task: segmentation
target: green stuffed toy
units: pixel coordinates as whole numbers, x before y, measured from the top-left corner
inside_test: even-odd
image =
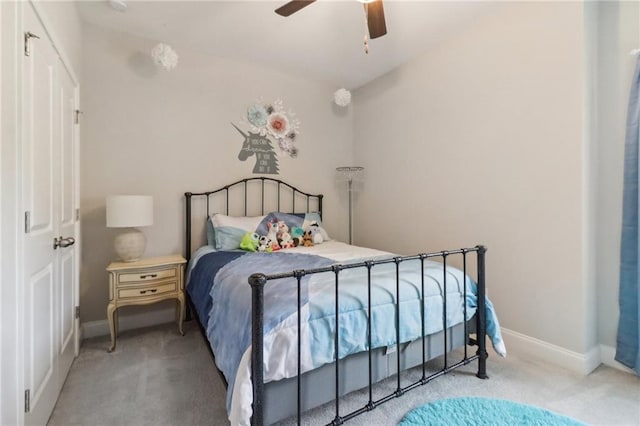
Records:
[[[256,233],[247,232],[249,233],[244,234],[242,239],[240,243],[240,249],[252,252],[256,252],[258,248],[259,242],[259,235]]]

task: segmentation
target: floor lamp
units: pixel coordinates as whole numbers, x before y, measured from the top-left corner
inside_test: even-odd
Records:
[[[352,202],[353,182],[354,178],[358,177],[363,171],[365,167],[357,166],[343,166],[335,168],[337,171],[344,180],[345,178],[348,182],[348,195],[349,227],[349,244],[352,244],[353,239],[352,224]]]

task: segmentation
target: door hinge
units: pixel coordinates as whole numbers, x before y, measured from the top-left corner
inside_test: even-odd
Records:
[[[28,31],[24,33],[24,55],[28,57],[29,55],[30,57],[30,47],[29,49],[30,43],[30,39],[33,38],[39,39],[40,37]]]
[[[25,211],[25,227],[24,229],[25,233],[29,233],[30,231],[30,213],[29,211]]]
[[[26,390],[25,391],[25,405],[24,409],[25,413],[29,413],[30,411],[30,390],[28,389]]]
[[[77,109],[75,111],[75,124],[79,124],[79,117],[83,112],[81,110]]]
[[[76,306],[75,309],[75,318],[78,319],[80,315],[80,310],[79,306]]]
[[[75,220],[78,221],[80,220],[80,209],[78,208],[76,208]]]

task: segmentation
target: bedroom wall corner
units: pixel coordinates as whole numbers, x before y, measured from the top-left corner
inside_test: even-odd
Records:
[[[356,161],[367,169],[367,189],[360,194],[356,207],[358,243],[402,253],[448,249],[481,243],[488,246],[487,265],[489,292],[505,328],[578,354],[591,353],[591,338],[587,329],[589,289],[585,282],[583,217],[584,153],[584,20],[582,3],[515,2],[498,4],[495,13],[483,17],[418,58],[354,92]],[[400,170],[392,179],[388,178],[388,170]],[[383,223],[402,226],[379,226]]]
[[[597,219],[598,147],[597,143],[598,123],[597,115],[598,111],[598,57],[599,52],[598,39],[598,2],[585,2],[583,7],[584,39],[583,45],[584,53],[584,75],[583,135],[584,140],[583,155],[583,184],[582,231],[583,235],[582,254],[583,260],[582,264],[585,290],[583,294],[585,310],[584,328],[585,350],[590,350],[599,356],[599,351],[593,349],[598,347],[597,324]]]
[[[301,131],[296,144],[300,151],[297,159],[280,156],[279,175],[270,175],[292,183],[302,190],[324,194],[324,222],[330,234],[344,241],[347,234],[347,206],[346,191],[336,179],[335,167],[353,162],[353,124],[351,108],[337,110],[332,102],[332,94],[337,88],[327,83],[312,80],[286,70],[278,70],[192,52],[187,46],[172,45],[179,55],[179,62],[176,68],[168,72],[155,67],[148,52],[159,42],[107,30],[86,23],[83,55],[86,79],[82,97],[84,124],[82,130],[82,242],[84,249],[81,273],[81,321],[88,330],[103,330],[99,323],[105,319],[108,299],[108,281],[105,268],[116,257],[111,243],[118,230],[105,227],[105,199],[108,195],[140,193],[154,196],[154,226],[143,228],[148,242],[145,257],[184,252],[184,192],[210,190],[253,174],[254,161],[242,162],[237,158],[244,139],[231,123],[241,126],[248,107],[261,98],[265,102],[281,99],[285,108],[294,111],[301,124]],[[136,318],[139,313],[158,314],[172,305],[161,304],[123,309],[121,315]],[[204,210],[202,214],[199,235],[204,236]]]

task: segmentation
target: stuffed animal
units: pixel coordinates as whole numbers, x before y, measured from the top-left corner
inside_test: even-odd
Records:
[[[302,237],[304,233],[304,229],[300,227],[293,227],[291,230],[291,234],[292,238],[302,238]]]
[[[279,234],[279,238],[278,242],[280,246],[282,249],[289,248],[293,248],[297,246],[297,245],[288,232],[284,232]]]
[[[306,230],[311,232],[314,244],[319,244],[323,243],[324,239],[320,231],[320,227],[318,223],[316,221],[312,221],[308,226]]]
[[[310,227],[315,230],[314,233],[314,244],[320,244],[324,242],[324,238],[321,231],[320,232],[320,227],[318,223],[314,221],[314,222],[311,223]]]
[[[259,245],[259,241],[260,237],[257,233],[253,233],[247,232],[243,237],[240,243],[240,248],[247,251],[253,252],[257,251]]]
[[[268,252],[268,253],[272,252],[271,243],[267,236],[263,236],[259,237],[259,244],[257,248],[258,253],[259,252]]]
[[[289,233],[289,226],[283,221],[277,221],[277,241],[281,248],[292,248],[297,246]]]
[[[277,224],[277,232],[278,234],[287,233],[289,232],[289,228],[287,224],[283,221],[278,221]]]
[[[303,236],[304,232],[303,228],[299,227],[293,227],[291,230],[291,236],[293,240],[295,245],[298,246],[303,245]]]
[[[302,238],[303,240],[303,246],[306,247],[310,247],[314,246],[313,239],[313,235],[311,230],[306,230],[308,231],[305,231]]]
[[[277,234],[278,226],[277,222],[273,223],[274,222],[267,222],[268,233],[266,237],[270,240],[270,246],[274,252],[275,251],[280,250],[280,247],[278,243]]]

